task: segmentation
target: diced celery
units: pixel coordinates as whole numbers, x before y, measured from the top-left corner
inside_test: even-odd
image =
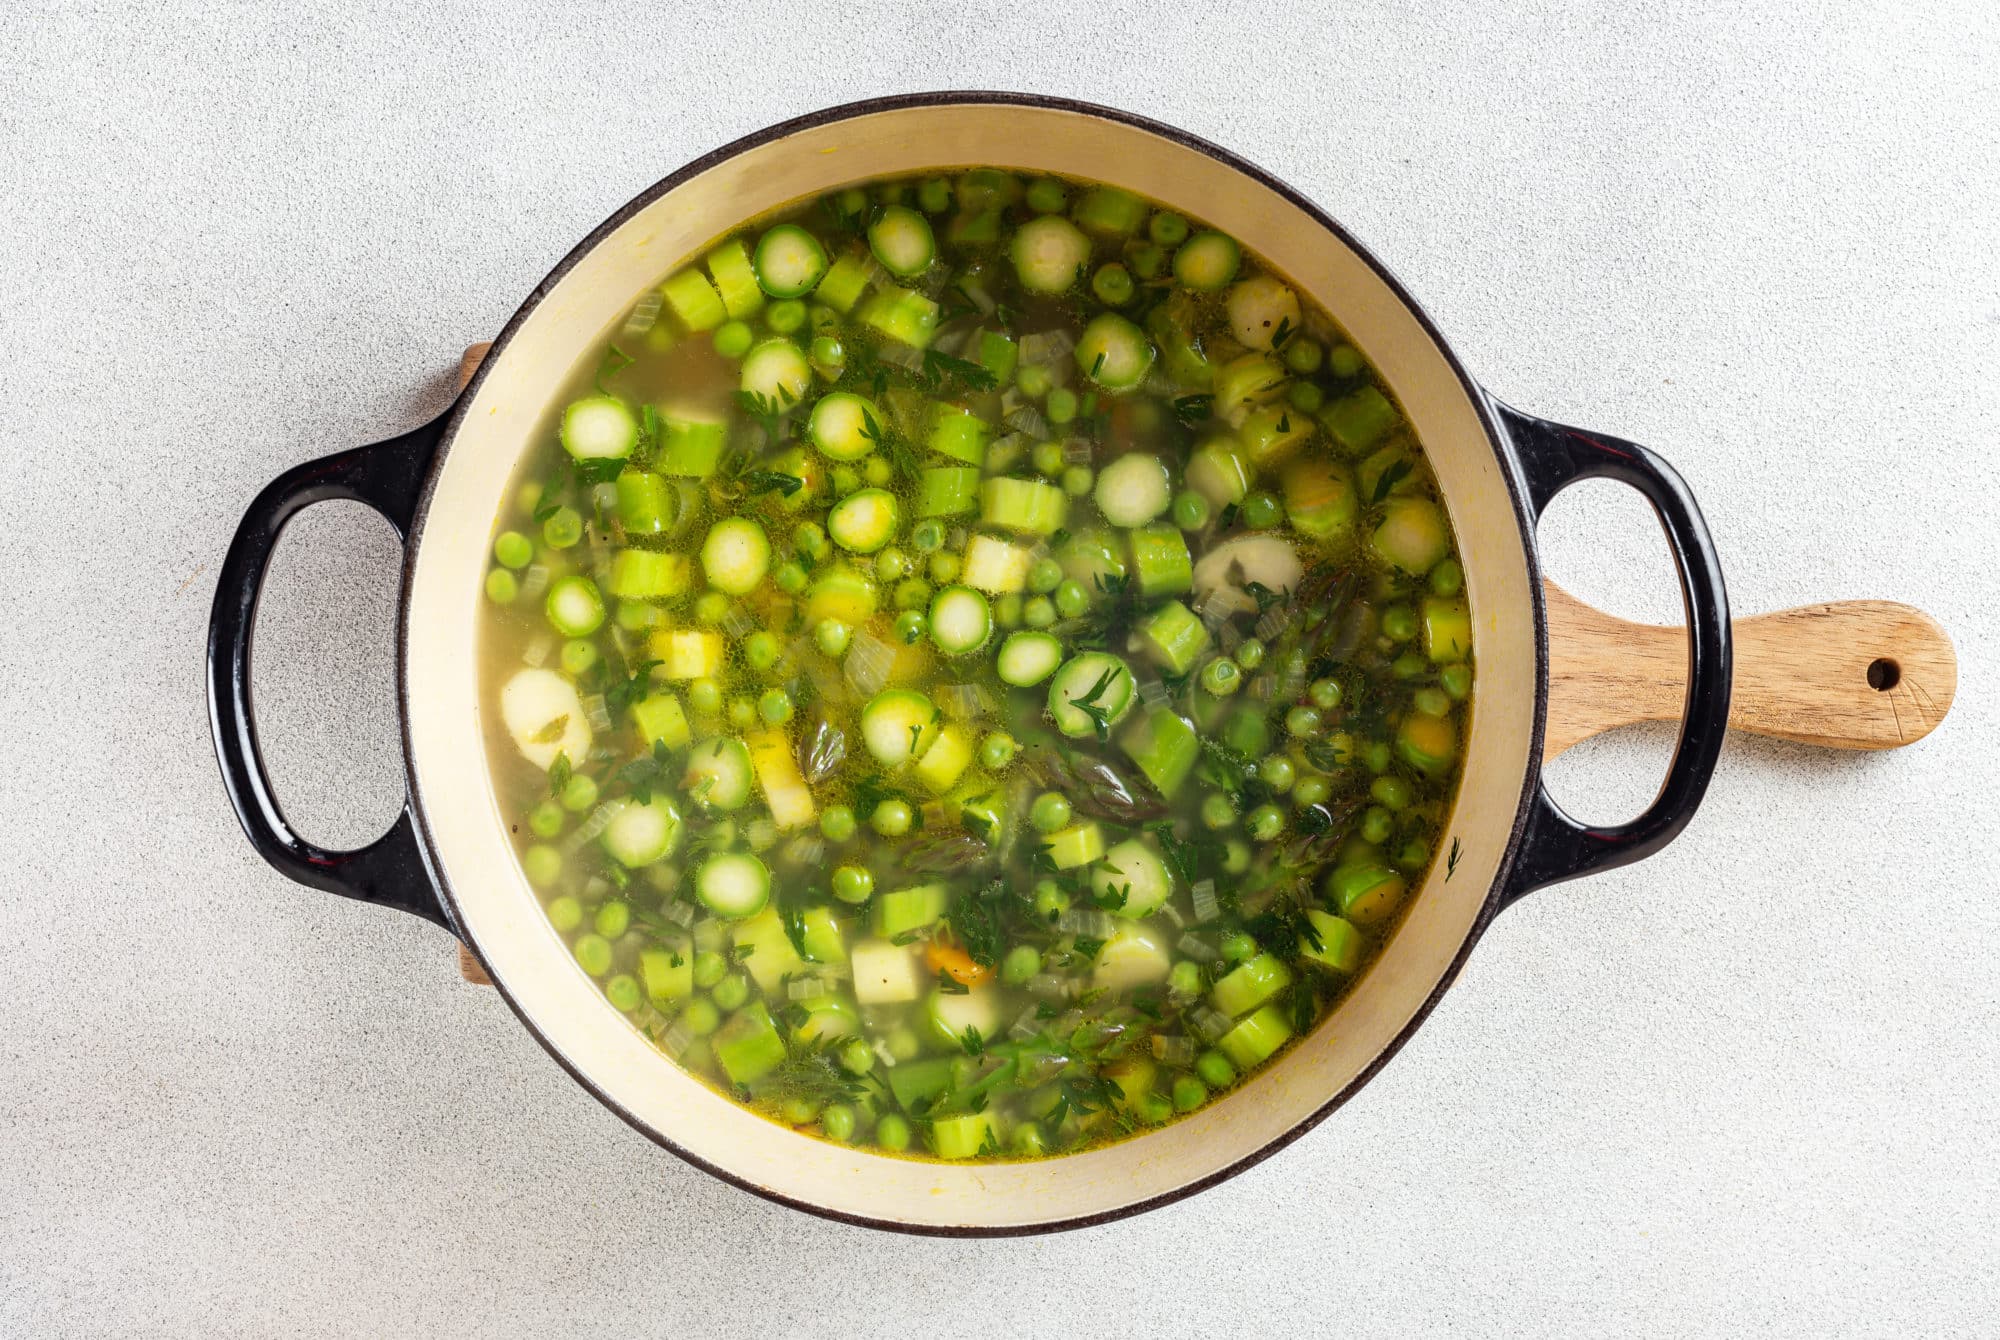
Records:
[[[1472,652],[1472,637],[1469,608],[1464,600],[1446,599],[1432,596],[1425,599],[1423,605],[1424,634],[1426,651],[1432,661],[1442,663],[1462,661]]]
[[[971,411],[955,405],[940,404],[928,438],[929,449],[974,466],[984,465],[990,425]]]
[[[1190,774],[1201,753],[1200,739],[1192,725],[1165,706],[1151,709],[1124,728],[1119,737],[1120,746],[1161,794],[1171,800]]]
[[[726,645],[721,634],[713,631],[688,629],[662,629],[654,632],[651,639],[651,652],[661,663],[659,669],[662,677],[672,680],[688,680],[714,676],[720,672],[725,659]]]
[[[657,535],[671,528],[679,514],[679,496],[674,486],[660,475],[646,471],[627,469],[615,481],[617,515],[626,535]]]
[[[806,965],[794,948],[776,906],[768,906],[731,926],[731,939],[738,955],[744,955],[742,965],[766,997],[781,997],[786,976],[804,974]]]
[[[1315,961],[1341,974],[1351,974],[1357,970],[1365,956],[1367,946],[1364,935],[1350,922],[1319,909],[1307,909],[1307,918],[1319,937],[1319,947],[1314,948],[1310,940],[1302,936],[1298,948],[1299,956]]]
[[[1146,214],[1146,205],[1138,196],[1118,188],[1101,186],[1090,190],[1081,197],[1071,214],[1075,222],[1087,232],[1109,237],[1126,237],[1136,233]]]
[[[843,933],[832,909],[823,905],[804,909],[799,916],[803,928],[801,938],[804,948],[814,961],[825,964],[844,964],[848,962],[848,954]]]
[[[1070,826],[1049,835],[1043,839],[1044,849],[1053,865],[1058,869],[1072,869],[1087,865],[1103,857],[1105,845],[1101,829],[1095,821],[1085,821]]]
[[[657,471],[666,476],[705,479],[714,473],[721,459],[726,441],[727,428],[725,422],[684,416],[664,411],[661,416],[661,439],[655,460]]]
[[[1142,644],[1151,658],[1171,674],[1178,676],[1186,674],[1211,641],[1207,626],[1180,601],[1168,601],[1147,618],[1140,628]]]
[[[1271,405],[1249,412],[1237,430],[1238,440],[1251,462],[1260,469],[1271,469],[1292,457],[1311,436],[1314,428],[1313,421],[1307,414],[1284,405]]]
[[[690,996],[693,990],[691,946],[682,945],[672,948],[650,948],[641,951],[639,957],[639,979],[647,999],[660,1007]]]
[[[874,930],[877,935],[892,940],[897,936],[931,925],[944,915],[948,898],[948,889],[944,883],[929,883],[881,893],[876,898],[874,909]]]
[[[951,1086],[953,1072],[952,1059],[947,1056],[900,1064],[889,1071],[888,1082],[898,1104],[907,1110],[935,1099]]]
[[[985,524],[1023,534],[1050,535],[1062,527],[1067,514],[1068,495],[1059,487],[1036,480],[1007,477],[987,479],[980,487],[981,517]]]
[[[1281,1013],[1271,1006],[1265,1006],[1244,1019],[1218,1039],[1217,1046],[1239,1070],[1249,1070],[1269,1059],[1291,1036],[1291,1028]]]
[[[676,750],[689,742],[691,734],[682,705],[677,695],[670,691],[656,690],[646,698],[632,705],[630,712],[635,729],[642,740],[650,745],[656,742]]]
[[[995,1142],[991,1114],[982,1112],[935,1118],[932,1124],[933,1151],[942,1160],[962,1160],[976,1157],[991,1139]]]
[[[1217,1010],[1232,1017],[1239,1016],[1263,1004],[1292,982],[1292,975],[1283,961],[1267,952],[1248,959],[1216,982],[1211,994],[1211,1001]]]
[[[1396,408],[1381,391],[1372,385],[1363,385],[1345,396],[1328,403],[1320,413],[1320,421],[1334,441],[1346,452],[1358,453],[1377,445],[1400,421],[1401,416]]]
[[[633,549],[623,549],[613,556],[608,586],[611,595],[624,600],[661,600],[684,594],[689,590],[692,582],[691,564],[685,554]]]
[[[999,331],[985,330],[981,332],[978,360],[993,376],[999,385],[1004,386],[1011,382],[1018,360],[1018,346],[1013,339]]]
[[[729,1017],[715,1033],[712,1044],[717,1062],[733,1084],[745,1085],[763,1077],[784,1061],[786,1048],[762,1001],[753,1001]]]
[[[865,290],[869,279],[871,262],[858,255],[850,254],[839,257],[826,272],[814,293],[815,299],[844,314],[850,312]]]
[[[874,295],[860,308],[859,321],[886,337],[917,349],[927,348],[936,331],[940,310],[936,302],[919,293],[892,285]]]
[[[946,467],[926,467],[920,472],[915,513],[919,518],[957,515],[978,510],[981,472],[974,466],[950,466]]]
[[[1130,532],[1134,571],[1140,593],[1148,599],[1177,595],[1188,591],[1192,584],[1192,560],[1182,533],[1176,526],[1162,523],[1136,529]]]
[[[725,306],[708,278],[694,268],[674,274],[661,284],[660,292],[669,307],[689,331],[702,331],[712,329],[722,323],[727,317]]]
[[[756,277],[747,248],[741,238],[731,238],[709,252],[705,259],[728,316],[732,318],[743,318],[754,314],[763,307],[764,295]]]

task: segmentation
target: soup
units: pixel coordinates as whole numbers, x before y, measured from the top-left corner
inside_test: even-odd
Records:
[[[572,379],[495,526],[480,647],[495,792],[550,921],[609,1002],[683,1068],[774,1119],[834,1141],[950,1161],[1073,1153],[1203,1108],[1315,1026],[1365,970],[1438,853],[1474,681],[1464,576],[1432,477],[1393,397],[1335,323],[1229,237],[1111,186],[976,169],[849,188],[736,230],[644,294]]]

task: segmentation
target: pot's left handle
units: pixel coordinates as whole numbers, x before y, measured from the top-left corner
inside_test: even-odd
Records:
[[[1688,670],[1679,739],[1660,792],[1643,813],[1622,825],[1581,824],[1561,809],[1539,778],[1519,852],[1501,899],[1503,907],[1536,888],[1631,863],[1665,847],[1692,819],[1717,763],[1727,726],[1732,676],[1732,638],[1728,602],[1719,560],[1705,523],[1686,484],[1660,456],[1635,443],[1545,420],[1496,404],[1527,478],[1530,505],[1538,521],[1559,491],[1583,479],[1606,478],[1628,484],[1648,500],[1662,523],[1677,572],[1686,611]]]
[[[405,543],[420,493],[450,411],[434,421],[394,439],[305,463],[285,473],[261,491],[244,515],[220,570],[208,637],[208,701],[212,732],[227,795],[252,846],[278,871],[299,883],[363,901],[398,908],[453,930],[423,860],[408,802],[390,830],[377,841],[350,851],[330,851],[305,840],[289,827],[277,802],[258,747],[250,697],[251,637],[264,576],[282,530],[301,509],[318,502],[344,498],[361,502],[382,513]]]

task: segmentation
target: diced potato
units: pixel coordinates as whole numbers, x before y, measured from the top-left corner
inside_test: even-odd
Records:
[[[914,946],[900,946],[883,939],[868,939],[855,943],[850,954],[856,1000],[863,1005],[906,1003],[918,999],[925,981],[919,963],[918,952]]]
[[[783,730],[762,730],[749,733],[746,738],[757,780],[763,792],[775,823],[782,831],[801,827],[816,821],[817,811],[813,796],[798,769],[789,738]]]
[[[662,629],[653,633],[651,640],[651,652],[661,662],[659,673],[669,680],[688,680],[716,676],[722,669],[726,654],[726,644],[722,634],[713,631],[692,629]]]
[[[969,586],[995,595],[1025,591],[1032,555],[1027,548],[991,535],[974,534],[965,548],[960,580]]]
[[[936,739],[915,765],[915,773],[930,791],[941,796],[950,791],[971,763],[973,752],[972,740],[965,730],[954,724],[948,724],[940,730]]]

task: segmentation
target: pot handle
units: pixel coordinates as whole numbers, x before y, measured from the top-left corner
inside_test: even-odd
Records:
[[[388,441],[307,462],[284,473],[262,490],[247,509],[220,569],[208,637],[207,691],[211,727],[224,785],[239,822],[254,848],[279,872],[300,883],[337,894],[410,912],[452,930],[422,856],[409,803],[384,837],[356,850],[330,851],[304,840],[289,827],[277,802],[258,748],[250,696],[251,633],[267,567],[283,528],[301,509],[322,501],[350,498],[381,512],[405,542],[423,484],[443,433],[450,410],[431,422]]]
[[[1726,732],[1732,678],[1732,648],[1729,609],[1720,564],[1705,523],[1684,481],[1661,457],[1642,446],[1524,414],[1496,401],[1499,416],[1514,444],[1528,487],[1528,503],[1538,521],[1559,491],[1584,478],[1609,478],[1631,485],[1651,503],[1665,530],[1682,589],[1689,643],[1689,671],[1679,739],[1662,788],[1648,809],[1629,822],[1607,826],[1580,824],[1557,805],[1539,778],[1520,848],[1499,902],[1503,908],[1534,889],[1635,862],[1663,848],[1687,825],[1701,801],[1715,767]]]

